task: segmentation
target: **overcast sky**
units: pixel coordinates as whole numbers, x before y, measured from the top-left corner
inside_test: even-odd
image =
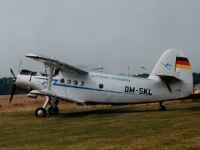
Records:
[[[91,65],[96,66],[103,65],[109,72],[116,73],[127,73],[127,66],[130,65],[131,73],[134,74],[146,72],[150,73],[162,53],[169,48],[176,48],[184,50],[191,60],[192,70],[196,72],[200,72],[199,62],[200,56],[200,0],[0,0],[0,77],[10,76],[9,68],[12,67],[17,72],[18,65],[21,58],[29,52],[37,53],[49,56],[74,65]],[[22,68],[26,68],[36,70],[40,68],[41,64],[35,62],[27,59],[23,59]],[[141,65],[147,68],[145,71],[140,69]]]

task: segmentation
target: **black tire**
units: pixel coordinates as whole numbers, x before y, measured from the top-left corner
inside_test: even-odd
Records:
[[[45,117],[46,115],[46,110],[44,108],[40,107],[36,109],[35,112],[35,116],[38,117]]]
[[[160,109],[160,111],[166,111],[166,107],[165,106],[161,106]]]
[[[51,106],[48,110],[49,115],[57,115],[59,113],[59,109],[56,105],[56,107]]]

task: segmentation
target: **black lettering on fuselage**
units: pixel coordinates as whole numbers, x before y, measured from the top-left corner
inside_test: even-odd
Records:
[[[130,86],[129,93],[134,93],[135,91],[135,87],[131,88]]]
[[[148,94],[151,95],[152,95],[151,90],[150,88]]]
[[[133,87],[125,86],[125,93],[135,93],[135,87]]]
[[[148,95],[148,91],[147,93],[148,89],[144,89],[143,92],[144,90],[144,95]]]
[[[129,93],[129,87],[127,86],[125,86],[125,93]]]
[[[139,88],[139,94],[144,95],[152,95],[151,90],[152,89],[144,88]]]
[[[139,88],[139,94],[143,94],[143,88]]]
[[[152,89],[146,88],[139,88],[139,90],[134,87],[129,86],[125,86],[125,93],[139,94],[142,95],[152,95],[151,90]]]

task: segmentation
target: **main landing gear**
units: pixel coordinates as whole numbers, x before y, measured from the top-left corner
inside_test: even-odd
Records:
[[[48,111],[49,115],[57,115],[59,112],[59,108],[57,106],[59,101],[57,99],[53,105],[49,107]]]
[[[45,117],[48,109],[49,116],[50,115],[57,115],[59,112],[59,108],[57,106],[59,102],[59,100],[55,100],[55,101],[52,105],[51,102],[51,98],[47,96],[46,95],[46,100],[43,106],[44,107],[40,107],[35,110],[35,116],[38,117]],[[48,104],[50,104],[50,107],[47,109]]]
[[[163,104],[163,102],[160,102],[160,109],[158,110],[162,111],[166,111],[166,108]]]

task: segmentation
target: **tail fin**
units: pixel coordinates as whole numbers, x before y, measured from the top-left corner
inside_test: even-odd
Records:
[[[170,49],[163,54],[154,68],[150,76],[150,78],[152,78],[156,76],[159,76],[161,80],[163,80],[166,84],[170,92],[174,92],[178,93],[177,97],[186,97],[192,94],[193,88],[193,79],[192,75],[190,62],[185,54],[182,50]]]

